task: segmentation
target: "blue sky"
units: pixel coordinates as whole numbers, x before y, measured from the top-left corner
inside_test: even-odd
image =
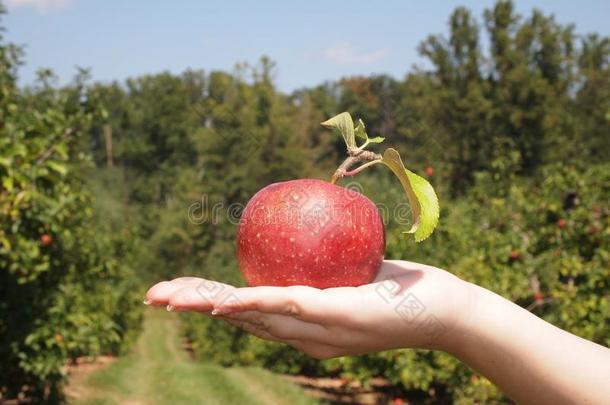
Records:
[[[457,5],[468,6],[481,21],[482,10],[492,5],[494,1],[459,1],[447,0],[366,2],[362,1],[233,1],[81,0],[0,0],[4,2],[10,13],[3,19],[9,41],[25,46],[27,63],[20,71],[21,84],[30,84],[38,67],[52,68],[64,83],[73,76],[76,66],[90,67],[96,80],[107,81],[167,70],[177,73],[189,68],[209,70],[214,69],[232,70],[235,63],[241,61],[256,62],[261,55],[267,55],[277,62],[276,83],[284,92],[353,74],[388,73],[400,79],[415,64],[421,65],[425,62],[417,54],[416,47],[428,34],[446,32],[448,16]],[[555,15],[560,23],[575,23],[578,33],[598,32],[610,36],[610,0],[550,0],[532,1],[516,1],[518,12],[528,15],[533,6]]]

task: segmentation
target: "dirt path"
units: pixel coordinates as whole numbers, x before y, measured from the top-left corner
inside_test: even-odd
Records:
[[[71,377],[67,392],[70,403],[80,405],[94,404],[99,405],[125,404],[131,405],[184,404],[269,404],[287,405],[316,404],[316,401],[306,396],[300,388],[286,380],[265,370],[254,368],[225,368],[212,364],[192,362],[181,348],[177,317],[158,310],[149,310],[146,316],[142,335],[133,353],[97,369],[87,371],[77,370]]]

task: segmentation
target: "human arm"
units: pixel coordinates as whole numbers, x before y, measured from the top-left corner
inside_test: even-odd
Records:
[[[545,321],[519,306],[488,290],[469,283],[472,300],[471,313],[465,315],[460,329],[455,331],[445,350],[493,382],[518,403],[547,404],[605,404],[610,398],[610,349],[569,333]]]
[[[155,285],[147,293],[147,302],[157,305],[170,305],[170,309],[178,311],[199,311],[211,313],[264,339],[286,343],[316,358],[326,358],[367,353],[398,348],[421,348],[447,351],[487,377],[519,403],[601,403],[610,397],[610,388],[605,382],[610,380],[610,350],[558,329],[518,306],[489,291],[464,281],[443,270],[430,266],[402,261],[385,261],[376,280],[366,286],[334,288],[323,290],[303,286],[238,288],[197,278],[180,279]]]

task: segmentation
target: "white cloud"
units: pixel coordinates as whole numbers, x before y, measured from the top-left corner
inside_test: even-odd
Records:
[[[340,65],[358,65],[362,66],[366,65],[370,65],[385,59],[390,53],[390,48],[382,48],[374,51],[364,52],[358,49],[352,44],[346,41],[344,41],[331,46],[324,51],[324,57],[334,63]]]
[[[6,3],[9,8],[28,7],[34,8],[43,13],[55,9],[60,9],[65,7],[69,5],[73,0],[6,0]]]

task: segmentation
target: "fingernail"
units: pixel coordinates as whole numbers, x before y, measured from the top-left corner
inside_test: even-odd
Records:
[[[152,302],[152,300],[146,299],[143,301],[144,306],[145,305],[150,305]]]
[[[228,314],[232,312],[231,309],[224,307],[219,307],[221,308],[216,308],[212,310],[211,315],[215,316],[218,315],[224,315]]]
[[[166,306],[166,310],[169,312],[175,311],[174,310],[174,306],[169,304]]]

